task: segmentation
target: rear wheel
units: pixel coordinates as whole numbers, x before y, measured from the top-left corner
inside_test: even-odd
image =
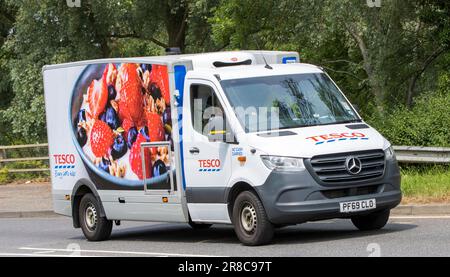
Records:
[[[100,206],[96,198],[93,194],[89,193],[85,194],[81,200],[79,210],[79,219],[82,231],[85,237],[90,241],[100,241],[109,239],[112,229],[113,224],[111,220],[108,220],[104,217],[100,217],[99,213],[100,209]]]
[[[383,228],[387,223],[389,219],[390,214],[390,210],[385,210],[381,211],[362,216],[356,216],[351,218],[352,222],[359,230],[364,231],[377,230]]]
[[[269,221],[261,201],[253,192],[245,191],[238,195],[234,203],[233,210],[233,223],[235,232],[239,239],[244,245],[253,246],[263,245],[268,243],[272,240],[274,233],[274,226]]]

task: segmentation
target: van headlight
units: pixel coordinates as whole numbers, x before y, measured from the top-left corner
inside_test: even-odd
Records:
[[[386,160],[395,160],[396,158],[394,150],[392,146],[388,147],[385,151],[384,149],[385,155]]]
[[[276,156],[272,156],[263,155],[261,158],[263,162],[268,169],[273,170],[285,172],[296,172],[304,170],[305,168],[303,163],[303,159],[299,158],[284,157]]]

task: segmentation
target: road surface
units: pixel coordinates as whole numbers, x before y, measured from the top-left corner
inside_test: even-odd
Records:
[[[56,216],[48,218],[32,218],[0,219],[0,256],[63,256],[70,255],[93,256],[233,256],[328,256],[344,257],[365,256],[450,256],[450,216],[428,217],[393,217],[384,230],[373,232],[361,232],[356,230],[349,220],[332,220],[283,228],[277,231],[273,244],[259,247],[246,247],[240,244],[231,227],[224,225],[215,225],[209,230],[193,230],[186,224],[123,222],[121,226],[114,226],[111,240],[103,242],[89,242],[84,239],[80,229],[73,229],[70,218]]]

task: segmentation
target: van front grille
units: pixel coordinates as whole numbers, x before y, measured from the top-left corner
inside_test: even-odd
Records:
[[[326,190],[321,192],[326,198],[330,199],[334,199],[347,197],[356,196],[368,195],[377,193],[382,185],[374,185],[370,186],[367,186],[351,188],[332,190]]]
[[[306,161],[309,171],[322,182],[326,184],[350,184],[363,181],[378,179],[384,175],[385,165],[385,156],[383,150],[372,150],[370,151],[356,152],[316,156],[311,159]],[[350,173],[347,167],[347,163],[351,158],[355,158],[360,161],[361,170],[357,174],[356,172]]]

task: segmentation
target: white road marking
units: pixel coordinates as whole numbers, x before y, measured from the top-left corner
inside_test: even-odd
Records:
[[[389,218],[394,219],[450,219],[450,215],[444,215],[440,216],[392,216]]]
[[[67,255],[49,254],[45,254],[27,253],[4,253],[0,252],[0,256],[21,256],[40,257],[101,257],[99,256],[79,256]]]
[[[48,254],[55,253],[55,251],[36,251],[38,252],[33,252],[33,254]]]
[[[170,256],[193,257],[225,257],[223,256],[205,255],[195,254],[191,254],[171,253],[149,252],[144,252],[124,251],[120,251],[98,250],[94,250],[81,249],[75,251],[90,253],[116,254],[142,255],[163,256]],[[43,248],[21,247],[20,250],[44,251],[69,252],[73,252],[73,250],[69,249],[63,249]]]

